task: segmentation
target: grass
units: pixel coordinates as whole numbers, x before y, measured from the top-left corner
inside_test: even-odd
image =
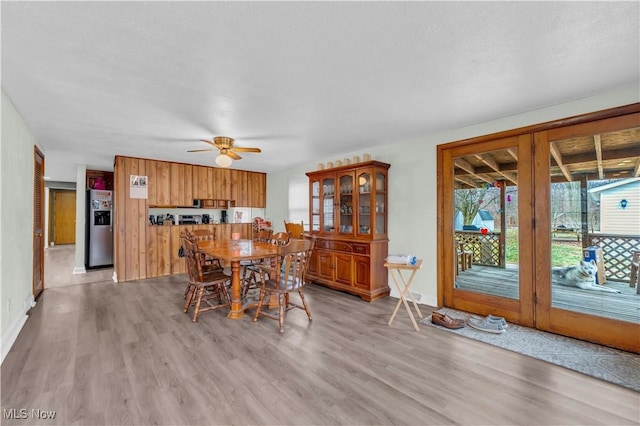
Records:
[[[551,250],[551,259],[552,267],[573,265],[579,262],[582,258],[582,246],[580,242],[574,241],[552,241]],[[515,264],[519,263],[518,252],[518,228],[511,228],[507,229],[505,249],[506,263]]]

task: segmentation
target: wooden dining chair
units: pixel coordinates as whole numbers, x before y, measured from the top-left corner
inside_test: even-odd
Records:
[[[315,238],[311,239],[291,239],[288,244],[279,247],[276,259],[275,274],[270,267],[271,276],[266,273],[261,275],[259,302],[252,321],[256,323],[261,315],[271,319],[278,320],[280,333],[284,333],[284,319],[287,312],[294,308],[303,309],[311,322],[312,316],[303,294],[303,288],[306,284],[305,276],[313,247],[315,243]],[[278,304],[278,315],[262,311],[265,300],[272,294],[277,296]],[[293,303],[288,296],[292,292],[298,292],[301,304]]]
[[[198,239],[198,241],[215,241],[217,237],[217,231],[216,227],[211,229],[194,229],[189,233]],[[214,266],[222,269],[223,267],[219,259],[214,258],[207,255],[203,253],[204,260],[205,264]]]
[[[279,232],[272,234],[270,241],[272,244],[281,246],[284,245],[288,244],[291,238],[292,238],[288,232]]]
[[[268,259],[262,259],[259,261],[251,264],[244,268],[243,275],[246,270],[247,274],[242,280],[242,296],[245,297],[251,288],[256,288],[260,280],[259,275],[272,273],[275,269],[275,261],[272,257]],[[290,240],[290,235],[286,232],[278,232],[272,235],[270,230],[270,238],[266,241],[274,245],[281,246],[288,244]]]
[[[202,254],[198,249],[198,238],[192,235],[185,235],[183,242],[185,250],[185,257],[187,261],[188,283],[186,299],[183,312],[188,313],[191,305],[195,303],[195,307],[192,319],[195,323],[200,313],[231,306],[231,300],[228,289],[231,277],[218,268],[206,268],[203,262],[203,258]],[[209,306],[202,308],[203,302]]]
[[[242,261],[239,263],[242,268],[242,274],[241,281],[242,287],[241,294],[243,298],[246,297],[250,289],[256,288],[258,279],[257,277],[260,272],[258,265],[262,264],[269,259],[256,259],[258,260]],[[257,242],[269,243],[271,240],[272,231],[269,229],[262,229],[254,234],[253,240]]]
[[[223,271],[224,269],[219,260],[219,259],[212,258],[201,251],[199,253],[202,268],[205,273],[216,271]],[[186,248],[189,242],[184,240],[187,238],[195,239],[196,243],[202,240],[197,236],[193,234],[193,231],[189,231],[187,230],[180,233],[180,239],[182,251],[181,257],[185,257],[186,262]],[[190,286],[188,282],[184,292],[184,297],[186,300]]]
[[[286,232],[289,233],[291,239],[292,238],[298,239],[303,238],[304,229],[303,228],[303,222],[297,223],[291,222],[287,222],[285,219],[284,223]]]

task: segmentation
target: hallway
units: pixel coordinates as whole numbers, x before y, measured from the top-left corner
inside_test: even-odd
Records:
[[[44,254],[44,284],[45,288],[54,288],[80,284],[84,284],[108,281],[112,283],[113,267],[89,270],[83,274],[73,274],[75,253],[75,244],[68,244],[62,245],[51,246],[45,249]]]

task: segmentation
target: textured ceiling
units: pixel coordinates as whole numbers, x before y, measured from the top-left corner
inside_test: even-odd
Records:
[[[270,172],[301,162],[323,160],[376,145],[408,140],[565,102],[638,82],[640,73],[640,2],[138,2],[1,2],[2,41],[2,86],[47,153],[96,166],[111,166],[115,154],[212,165],[214,154],[185,152],[208,147],[198,140],[223,135],[234,137],[237,145],[261,147],[263,154],[244,154],[233,168]]]

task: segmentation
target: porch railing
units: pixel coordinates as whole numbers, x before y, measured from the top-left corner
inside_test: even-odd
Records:
[[[602,249],[605,272],[605,276],[607,280],[620,281],[629,281],[630,277],[630,269],[632,254],[633,250],[640,250],[640,236],[636,235],[616,235],[597,233],[590,233],[588,236],[588,242],[587,246],[597,246]]]
[[[478,231],[456,231],[455,234],[456,241],[463,244],[465,250],[473,252],[473,263],[479,265],[488,266],[505,267],[505,257],[500,245],[500,233],[491,233],[483,234]]]
[[[630,277],[630,267],[633,250],[640,250],[640,235],[616,235],[597,233],[589,233],[586,240],[582,242],[584,247],[597,246],[602,249],[606,280],[629,282]],[[463,243],[465,250],[473,252],[473,263],[478,265],[499,267],[504,268],[506,264],[504,251],[500,242],[500,233],[493,233],[483,234],[478,231],[455,231],[456,242]]]

